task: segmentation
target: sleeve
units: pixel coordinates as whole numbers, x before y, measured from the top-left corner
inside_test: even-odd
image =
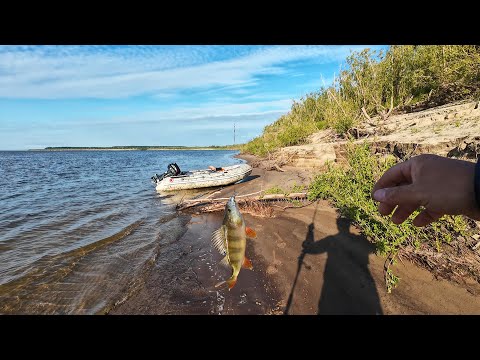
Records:
[[[480,157],[478,157],[477,162],[475,168],[474,184],[476,203],[477,201],[477,205],[480,209]]]

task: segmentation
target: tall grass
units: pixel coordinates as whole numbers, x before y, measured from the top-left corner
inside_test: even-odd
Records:
[[[392,114],[395,109],[405,108],[410,105],[428,101],[427,106],[439,105],[449,101],[462,99],[478,95],[480,90],[480,46],[476,45],[415,46],[405,45],[393,45],[386,52],[367,49],[360,52],[354,52],[347,58],[342,70],[331,86],[305,96],[299,102],[294,102],[289,113],[281,117],[274,123],[265,127],[263,134],[243,146],[244,152],[263,156],[280,147],[294,145],[303,143],[309,135],[323,128],[332,128],[339,134],[344,134],[353,127],[357,126],[367,119],[366,113],[369,117],[377,115],[384,118]]]

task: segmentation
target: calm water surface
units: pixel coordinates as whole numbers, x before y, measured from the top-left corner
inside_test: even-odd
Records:
[[[97,313],[118,301],[139,281],[157,256],[161,256],[161,234],[178,231],[174,207],[167,197],[157,193],[149,178],[155,173],[163,173],[170,162],[177,162],[183,170],[205,168],[209,165],[220,166],[232,165],[243,161],[233,158],[235,151],[89,151],[33,152],[0,152],[0,313]]]

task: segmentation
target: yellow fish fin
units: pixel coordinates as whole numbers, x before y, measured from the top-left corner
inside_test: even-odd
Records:
[[[256,238],[257,235],[256,234],[255,230],[251,229],[253,228],[246,227],[245,230],[247,236],[251,238]]]
[[[217,250],[221,255],[226,255],[227,251],[226,230],[224,225],[222,225],[219,229],[215,230],[212,234],[211,239],[212,244]]]
[[[254,269],[253,268],[253,266],[250,260],[246,257],[244,257],[244,261],[242,265],[242,268],[246,268],[250,270]]]

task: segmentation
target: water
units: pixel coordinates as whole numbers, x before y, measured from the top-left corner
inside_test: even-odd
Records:
[[[209,165],[220,166],[232,165],[243,161],[233,158],[234,151],[67,151],[63,152],[0,152],[0,313],[98,313],[123,297],[124,293],[146,272],[157,256],[161,256],[161,233],[178,231],[174,207],[165,196],[156,193],[150,179],[153,174],[164,172],[170,162],[177,162],[182,170],[203,169]]]

